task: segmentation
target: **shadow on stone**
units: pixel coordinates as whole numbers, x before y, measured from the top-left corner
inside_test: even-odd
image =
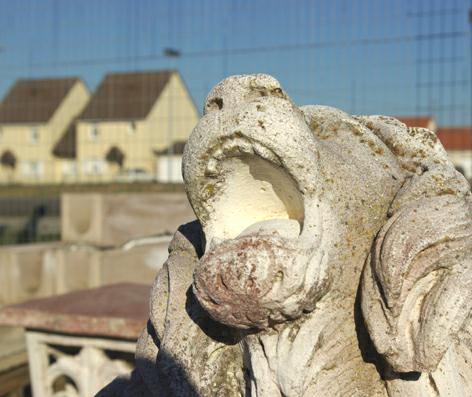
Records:
[[[211,339],[227,345],[233,345],[239,343],[243,337],[239,331],[221,324],[211,319],[198,302],[192,290],[192,286],[187,290],[186,311],[192,321]]]
[[[416,372],[400,373],[393,371],[381,356],[377,352],[366,328],[362,314],[361,305],[361,283],[356,296],[354,311],[354,318],[359,347],[364,362],[374,364],[380,376],[383,381],[389,380],[400,379],[406,381],[417,381],[420,377],[422,373]]]
[[[136,359],[136,368],[131,374],[129,378],[119,377],[109,384],[98,393],[95,397],[157,397],[199,397],[197,390],[185,373],[184,366],[179,363],[164,350],[159,352],[156,362],[152,362],[148,360]],[[155,375],[155,384],[152,385],[152,391],[144,381],[138,368],[144,368],[152,368]],[[178,391],[176,395],[176,380],[178,380]],[[166,371],[165,375],[161,369]],[[172,383],[172,390],[170,387]]]

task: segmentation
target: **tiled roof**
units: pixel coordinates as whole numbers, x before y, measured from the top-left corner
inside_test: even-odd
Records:
[[[63,134],[54,146],[52,152],[56,157],[63,158],[72,159],[76,157],[76,120],[73,120],[69,125]]]
[[[16,81],[5,97],[0,106],[0,123],[47,123],[75,83],[80,79],[76,77],[69,77],[67,78],[22,79]]]
[[[160,70],[156,71],[114,73],[107,74],[98,87],[84,111],[79,117],[80,120],[132,120],[145,118],[163,91],[171,76],[176,71],[168,70]]]
[[[437,135],[446,150],[472,150],[472,126],[460,126],[458,127],[442,127],[438,128]]]
[[[396,118],[405,124],[409,127],[417,127],[428,128],[428,127],[433,120],[434,119],[430,116],[395,116],[395,119]]]

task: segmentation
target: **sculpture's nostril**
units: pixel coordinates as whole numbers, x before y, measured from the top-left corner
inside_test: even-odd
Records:
[[[223,107],[223,99],[219,97],[215,97],[208,101],[207,106],[207,111],[221,110]]]

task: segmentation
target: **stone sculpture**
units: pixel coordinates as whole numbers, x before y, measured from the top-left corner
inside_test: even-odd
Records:
[[[434,133],[422,128],[409,128],[394,118],[382,116],[353,116],[327,106],[296,106],[273,77],[260,74],[229,77],[218,84],[207,97],[204,115],[190,137],[183,157],[183,172],[188,198],[199,221],[182,226],[175,234],[167,261],[154,283],[149,322],[138,343],[137,366],[129,381],[118,380],[103,391],[103,395],[148,396],[255,396],[259,397],[338,396],[472,396],[471,308],[472,304],[472,201],[469,183],[455,170]]]

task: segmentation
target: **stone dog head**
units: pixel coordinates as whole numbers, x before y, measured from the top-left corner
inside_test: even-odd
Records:
[[[190,137],[184,153],[183,172],[188,197],[204,231],[206,242],[205,252],[195,270],[193,288],[198,301],[214,319],[229,326],[244,329],[264,329],[299,318],[326,301],[344,307],[352,307],[363,270],[363,313],[374,343],[400,370],[414,370],[422,365],[414,362],[416,332],[430,332],[425,330],[399,331],[398,319],[405,305],[409,305],[410,314],[402,316],[402,327],[414,322],[414,306],[426,297],[441,307],[450,277],[460,278],[467,270],[466,259],[470,262],[470,191],[467,182],[454,169],[434,134],[427,130],[410,128],[393,118],[378,116],[353,117],[337,109],[321,106],[297,107],[273,77],[260,74],[226,78],[211,91],[205,102],[205,113]],[[428,257],[429,249],[440,250],[441,263]],[[470,308],[464,303],[461,307],[461,325]],[[381,323],[375,323],[372,312],[383,319]],[[437,332],[428,341],[438,343]],[[460,258],[453,259],[458,250]]]

